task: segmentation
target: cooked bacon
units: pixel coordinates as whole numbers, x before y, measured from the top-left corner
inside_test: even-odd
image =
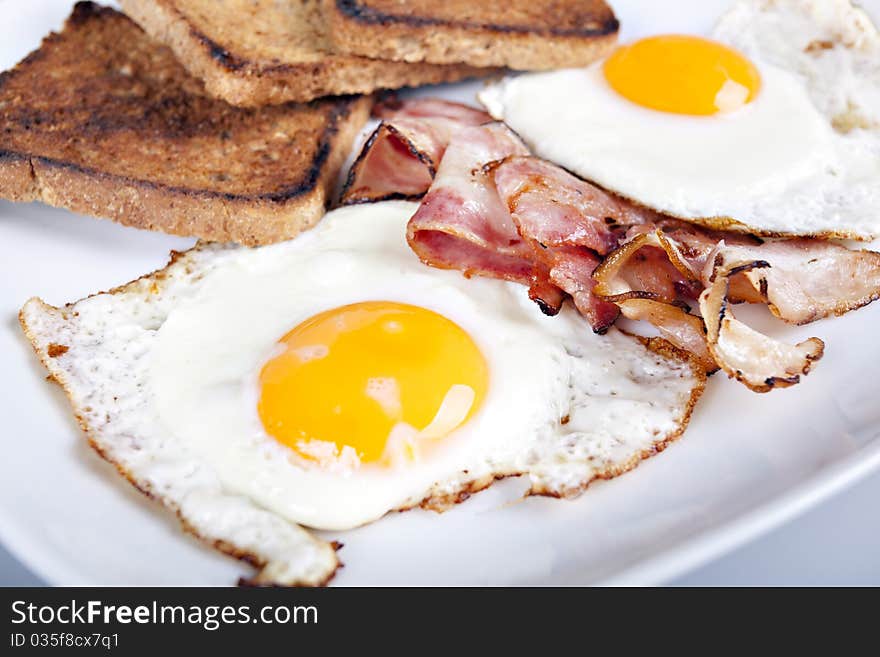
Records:
[[[592,275],[597,283],[594,292],[598,298],[617,304],[624,316],[630,319],[647,321],[655,326],[664,338],[676,346],[692,353],[708,373],[719,369],[706,345],[705,330],[701,318],[692,315],[677,302],[678,290],[686,291],[688,296],[695,296],[697,274],[690,267],[675,244],[666,237],[662,230],[656,228],[651,232],[638,231],[631,239],[609,255]]]
[[[670,262],[687,279],[698,278],[702,286],[713,288],[719,271],[734,269],[725,282],[724,302],[766,303],[774,315],[790,323],[803,324],[832,315],[840,315],[880,298],[880,254],[869,251],[854,251],[836,243],[810,239],[793,239],[764,241],[740,235],[707,231],[673,220],[664,220],[650,238],[645,225],[629,231],[633,238],[609,256],[595,274],[600,281],[596,293],[607,299],[614,294],[636,295],[663,300],[668,290],[650,278],[640,277],[638,255],[650,251],[652,245],[662,246]],[[778,371],[780,362],[786,362],[787,371],[793,368],[801,374],[806,371],[804,358],[809,354],[811,361],[818,359],[815,343],[807,341],[798,362],[796,348],[791,346],[786,361],[775,361],[774,369]],[[727,335],[745,340],[754,348],[759,337],[765,350],[777,343],[737,323],[731,325]],[[795,374],[767,374],[767,382],[757,382],[757,375],[743,375],[751,387],[764,389],[789,385]],[[717,348],[713,351],[720,358],[727,358],[732,352]],[[737,368],[719,360],[719,364],[727,370],[737,372]],[[725,345],[733,344],[734,337],[729,337]],[[677,293],[687,296],[679,285]]]
[[[766,303],[778,318],[801,324],[859,307],[880,297],[880,254],[867,251],[852,251],[836,243],[805,239],[759,242],[744,237],[713,233],[665,221],[664,229],[646,233],[646,226],[636,229],[631,240],[609,255],[593,276],[599,281],[594,291],[602,298],[615,300],[625,317],[650,321],[672,343],[693,353],[709,372],[717,366],[758,393],[795,385],[823,355],[824,343],[815,336],[793,346],[768,337],[737,320],[730,311],[730,302],[746,301]],[[706,288],[699,297],[701,319],[668,302],[670,289],[659,269],[656,276],[645,276],[639,256],[648,252],[652,258],[661,252],[688,285],[694,285],[697,275]]]
[[[729,376],[737,379],[756,392],[764,392],[798,383],[801,377],[809,372],[813,363],[823,357],[824,343],[817,338],[810,338],[794,346],[769,338],[735,319],[731,313],[728,301],[730,279],[737,275],[770,267],[766,262],[757,261],[729,268],[716,268],[713,284],[701,294],[699,302],[706,327],[708,348],[714,359]]]
[[[744,300],[765,302],[776,316],[790,323],[804,324],[833,315],[841,315],[880,298],[880,253],[863,250],[851,250],[836,243],[811,239],[792,239],[767,242],[754,247],[720,244],[713,259],[717,266],[727,263],[739,263],[757,260],[766,261],[770,267],[746,269],[732,280],[738,284],[733,298],[750,296]]]
[[[606,331],[619,316],[651,322],[668,342],[691,353],[708,372],[721,369],[754,390],[762,392],[796,384],[822,356],[825,345],[816,337],[792,346],[770,338],[737,321],[729,309],[734,302],[765,303],[778,318],[800,324],[846,312],[880,298],[880,254],[868,251],[852,251],[836,243],[807,239],[771,240],[701,228],[639,207],[579,179],[559,167],[533,157],[514,134],[501,123],[490,123],[459,129],[449,144],[436,171],[422,163],[422,179],[404,171],[401,181],[388,176],[401,195],[418,189],[433,176],[428,193],[408,225],[407,240],[426,264],[519,282],[529,287],[529,296],[548,314],[555,314],[568,297],[597,332]],[[405,143],[407,151],[428,152],[412,136],[400,137],[399,123],[443,112],[427,104],[404,109],[396,119],[387,107],[379,112],[396,122],[386,124],[388,134]],[[697,300],[701,316],[692,313],[682,299]],[[464,107],[464,121],[481,119]]]
[[[432,185],[407,227],[407,240],[414,252],[427,264],[441,268],[465,270],[466,275],[478,274],[530,284],[534,268],[532,250],[520,237],[507,210],[501,201],[485,169],[485,165],[512,155],[527,153],[526,146],[502,123],[491,123],[482,126],[465,128],[450,142]]]
[[[550,283],[571,297],[576,308],[589,322],[594,332],[602,334],[613,325],[619,314],[617,306],[601,299],[593,293],[596,282],[591,275],[600,262],[595,253],[583,247],[573,246],[563,246],[545,250],[543,255]],[[534,299],[534,282],[529,297]],[[562,295],[559,302],[559,307],[566,296]]]
[[[343,205],[393,199],[416,199],[430,186],[436,171],[435,164],[442,154],[441,143],[435,136],[432,129],[418,121],[401,120],[398,124],[381,123],[368,139],[350,170],[343,189],[341,201]]]
[[[693,353],[708,371],[720,368],[755,391],[762,392],[795,384],[822,355],[824,346],[820,339],[812,338],[797,345],[789,345],[765,336],[735,319],[730,311],[732,280],[753,282],[752,276],[771,277],[773,267],[764,260],[733,262],[734,258],[758,252],[764,245],[747,245],[726,246],[723,239],[710,249],[705,247],[710,236],[689,230],[679,232],[679,236],[686,234],[690,239],[682,245],[671,238],[675,231],[666,233],[657,228],[653,233],[640,232],[610,255],[594,273],[598,283],[594,291],[600,298],[615,301],[626,318],[650,321],[671,343]],[[669,298],[669,286],[661,279],[632,276],[631,269],[645,251],[655,255],[663,252],[665,259],[689,285],[695,282],[697,267],[702,270],[700,276],[708,285],[698,298],[702,319],[690,314]],[[791,244],[781,243],[780,247],[762,250],[765,254],[791,253]],[[761,288],[765,295],[770,286],[765,282]]]
[[[594,274],[598,284],[595,292],[610,302],[634,297],[650,299],[672,304],[680,295],[696,298],[701,288],[698,274],[691,266],[676,244],[661,230],[656,228],[650,232],[639,232],[608,256]]]
[[[534,266],[527,251],[518,255],[512,248],[508,253],[499,252],[486,245],[471,241],[471,236],[464,229],[460,232],[452,232],[440,222],[435,223],[422,217],[413,237],[408,237],[410,245],[425,264],[444,269],[457,269],[462,271],[467,278],[478,275],[512,281],[531,286]]]
[[[523,238],[533,239],[545,247],[576,246],[586,247],[603,256],[615,248],[626,226],[648,222],[655,218],[654,214],[611,196],[606,192],[577,178],[558,166],[534,157],[519,156],[508,158],[492,168],[493,178],[500,197],[508,209]]]
[[[614,305],[598,298],[593,293],[592,272],[599,263],[596,254],[603,255],[614,249],[627,226],[643,223],[654,218],[654,213],[637,208],[574,176],[559,167],[534,157],[515,155],[491,167],[492,176],[500,197],[506,205],[522,239],[533,247],[536,261],[541,262],[530,289],[530,298],[537,300],[543,309],[548,312],[547,296],[552,294],[552,284],[571,296],[578,310],[589,320],[594,331],[603,333],[612,325],[620,311]],[[555,312],[564,296],[556,295],[557,307],[549,308]],[[541,274],[545,270],[550,283]]]
[[[634,297],[617,302],[622,314],[629,319],[646,321],[655,326],[663,338],[677,347],[691,353],[707,373],[712,373],[719,369],[715,359],[709,351],[706,339],[706,330],[702,319],[689,313],[681,306],[654,300]]]
[[[553,265],[551,261],[538,260],[533,263],[530,277],[528,295],[530,300],[536,303],[544,314],[551,316],[557,315],[569,294],[562,287],[551,279],[551,273]],[[576,283],[572,280],[571,287],[576,291],[580,291],[579,287],[575,290]],[[565,274],[560,269],[557,273],[558,278]],[[591,264],[587,265],[591,272],[595,265]]]
[[[374,115],[383,120],[366,142],[350,170],[342,194],[341,204],[349,204],[391,199],[413,199],[421,197],[430,186],[446,148],[453,136],[464,127],[478,125],[491,121],[491,117],[483,111],[456,103],[430,99],[416,99],[402,102],[379,104],[374,109]]]
[[[699,272],[703,286],[711,286],[714,269],[723,264],[763,261],[769,263],[769,268],[748,269],[730,280],[730,300],[736,302],[767,303],[774,315],[790,323],[804,324],[833,315],[841,315],[880,298],[880,253],[863,250],[851,250],[834,242],[803,238],[765,241],[745,235],[703,230],[676,220],[665,220],[663,224],[664,234],[670,242],[675,244],[691,270]]]
[[[629,261],[621,274],[622,278],[627,282],[632,289],[649,291],[655,299],[668,303],[672,303],[680,297],[685,297],[696,300],[702,288],[698,283],[686,277],[671,262],[669,256],[662,248],[654,246],[646,246],[636,252]]]

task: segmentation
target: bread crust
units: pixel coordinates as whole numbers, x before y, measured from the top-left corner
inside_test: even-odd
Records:
[[[461,64],[443,65],[402,63],[336,53],[324,32],[322,9],[318,1],[291,0],[291,4],[308,6],[293,17],[280,15],[276,5],[265,0],[245,2],[226,0],[212,4],[210,21],[198,11],[202,0],[120,0],[124,11],[154,38],[170,47],[193,75],[203,80],[209,93],[236,106],[251,107],[295,101],[302,102],[329,95],[360,93],[455,81],[489,74],[493,71]],[[238,26],[249,23],[261,24],[261,29],[273,31],[267,41],[290,41],[290,47],[271,47],[248,43],[239,33]],[[272,23],[286,27],[273,30]],[[309,23],[307,28],[298,27],[302,23]]]
[[[237,109],[207,96],[201,83],[186,73],[169,50],[156,44],[121,13],[89,3],[78,3],[61,34],[53,34],[13,70],[0,75],[0,195],[15,202],[40,201],[136,227],[211,240],[256,245],[288,239],[316,222],[323,214],[340,169],[359,128],[366,122],[372,101],[369,97],[342,97],[301,105],[292,104],[256,110]]]
[[[501,66],[522,70],[543,70],[556,68],[585,66],[608,53],[616,43],[619,24],[613,12],[603,0],[592,0],[548,3],[541,0],[512,0],[504,5],[473,3],[460,0],[438,4],[425,0],[323,0],[333,45],[342,52],[399,61],[442,63],[463,62],[480,67]]]

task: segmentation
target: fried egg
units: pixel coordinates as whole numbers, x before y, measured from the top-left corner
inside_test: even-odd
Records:
[[[719,22],[712,39],[688,35],[658,35],[627,44],[591,67],[511,77],[485,90],[480,97],[491,114],[515,129],[535,153],[609,189],[664,213],[711,226],[769,235],[800,235],[872,239],[880,234],[880,45],[880,35],[864,13],[845,0],[742,0]]]
[[[701,369],[663,343],[638,340],[615,330],[597,337],[572,308],[546,318],[515,284],[425,267],[406,245],[405,226],[417,205],[400,201],[347,207],[328,214],[317,227],[289,242],[254,249],[203,245],[177,257],[167,268],[121,288],[58,309],[32,299],[21,312],[22,324],[44,363],[66,391],[94,446],[136,485],[179,513],[187,527],[219,548],[264,567],[255,580],[264,583],[322,583],[338,566],[333,548],[302,527],[342,531],[377,519],[391,510],[422,504],[441,508],[506,475],[528,476],[532,492],[566,497],[581,491],[594,477],[619,475],[681,433],[705,381]]]

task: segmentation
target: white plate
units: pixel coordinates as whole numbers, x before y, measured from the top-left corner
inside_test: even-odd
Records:
[[[754,394],[720,376],[713,377],[685,438],[623,478],[594,485],[575,502],[533,498],[516,504],[503,504],[516,494],[517,481],[505,482],[443,515],[418,511],[391,515],[370,526],[332,536],[346,543],[341,556],[346,565],[335,580],[337,584],[656,583],[690,569],[766,530],[880,466],[880,379],[875,371],[880,355],[875,329],[880,323],[880,302],[846,317],[796,329],[773,327],[776,333],[795,340],[815,333],[827,341],[827,355],[802,385],[765,395]],[[165,264],[167,250],[186,248],[192,241],[137,230],[43,206],[0,203],[0,416],[3,420],[0,442],[0,538],[22,561],[52,584],[231,584],[248,566],[217,554],[182,534],[175,521],[133,490],[87,447],[59,390],[48,383],[19,330],[15,313],[32,294],[57,305],[117,285]],[[707,31],[727,1],[662,2],[630,0],[614,2],[627,38],[650,32]],[[38,44],[45,32],[60,25],[71,4],[63,1],[24,3],[0,2],[5,39],[0,45],[0,67],[9,67]],[[474,85],[441,90],[443,95],[470,97]],[[751,320],[771,326],[766,315],[751,311]],[[880,17],[880,0],[864,3]]]

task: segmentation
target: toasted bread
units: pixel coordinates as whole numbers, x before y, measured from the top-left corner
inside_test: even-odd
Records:
[[[292,101],[306,101],[328,95],[360,93],[458,80],[488,73],[484,70],[462,65],[405,64],[335,53],[327,35],[320,0],[122,0],[123,10],[156,39],[170,46],[191,73],[204,80],[208,92],[237,106],[255,106]]]
[[[256,245],[290,238],[322,217],[327,199],[356,133],[366,120],[372,100],[364,97],[340,97],[301,105],[289,104],[252,110],[235,108],[206,94],[202,82],[188,75],[169,49],[154,42],[133,22],[115,10],[84,2],[78,3],[60,34],[50,34],[39,48],[9,72],[0,75],[0,197],[16,201],[35,200],[139,227],[207,239]]]
[[[515,69],[532,70],[585,66],[608,52],[616,42],[619,24],[611,8],[602,0],[509,0],[503,3],[473,2],[469,0],[451,0],[444,2],[429,0],[323,0],[331,38],[335,48],[342,52],[399,61],[443,63],[461,62],[476,66],[504,66]]]

